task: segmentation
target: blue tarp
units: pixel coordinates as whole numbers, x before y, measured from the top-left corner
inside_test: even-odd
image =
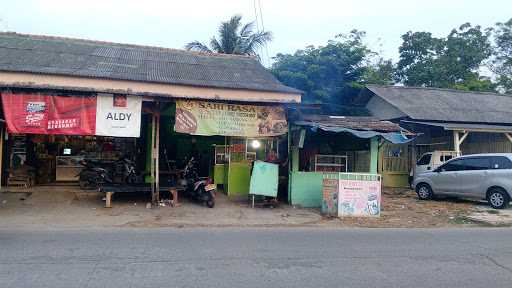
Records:
[[[338,133],[343,132],[347,132],[357,137],[366,139],[376,137],[374,136],[379,136],[390,142],[394,144],[402,144],[407,143],[415,139],[414,137],[408,138],[400,132],[380,132],[368,130],[357,130],[341,127],[333,126],[329,126],[307,121],[295,121],[294,124],[300,126],[306,126],[310,127],[311,131],[315,132],[319,129],[325,131]]]

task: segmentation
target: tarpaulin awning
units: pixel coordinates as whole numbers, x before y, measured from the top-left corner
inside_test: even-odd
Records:
[[[345,132],[350,133],[355,136],[359,138],[369,139],[374,137],[379,136],[390,142],[394,144],[403,144],[412,141],[414,137],[409,138],[404,135],[401,131],[391,132],[381,132],[373,130],[358,130],[349,128],[342,126],[326,125],[315,122],[307,121],[296,121],[292,123],[298,126],[303,126],[310,127],[311,131],[315,132],[319,129],[324,131],[338,133]]]

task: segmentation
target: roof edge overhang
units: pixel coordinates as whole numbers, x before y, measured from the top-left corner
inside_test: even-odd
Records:
[[[276,103],[301,103],[301,93],[280,92],[261,90],[240,89],[184,85],[134,81],[130,80],[119,80],[88,77],[33,73],[0,71],[0,87],[5,88],[21,88],[44,89],[106,93],[122,93],[141,96],[183,99],[214,100],[236,101],[243,102]]]
[[[512,125],[489,123],[472,123],[450,122],[441,122],[418,120],[401,120],[401,122],[406,123],[418,124],[422,125],[438,127],[442,128],[447,131],[462,131],[473,132],[496,133],[512,133]]]

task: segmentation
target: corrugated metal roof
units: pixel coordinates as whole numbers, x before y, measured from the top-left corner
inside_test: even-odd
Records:
[[[312,123],[316,125],[322,125],[323,127],[346,128],[356,130],[368,131],[391,132],[398,132],[402,131],[401,127],[397,124],[389,121],[382,121],[376,118],[372,117],[364,117],[342,116],[316,115],[302,115],[299,119],[295,119],[295,122],[308,123]]]
[[[471,92],[457,90],[429,88],[386,86],[380,86],[368,85],[367,89],[397,108],[413,120],[427,120],[454,122],[495,123],[497,124],[502,123],[512,124],[512,96],[493,93]]]
[[[309,127],[312,130],[316,132],[318,129],[329,132],[339,133],[343,132],[350,133],[356,137],[367,139],[375,137],[381,137],[392,143],[399,144],[407,143],[411,141],[415,138],[412,133],[404,130],[397,124],[387,121],[381,121],[372,117],[354,117],[336,116],[314,115],[303,115],[300,120],[293,121],[294,125]]]
[[[508,133],[512,133],[512,126],[501,125],[489,124],[482,124],[460,123],[434,122],[423,121],[402,120],[401,122],[406,123],[411,123],[432,126],[440,127],[446,130],[472,131],[473,132],[495,132]]]
[[[129,80],[136,81],[223,88],[243,89],[300,94],[299,90],[286,86],[281,83],[253,57],[237,55],[211,54],[193,52],[182,50],[124,44],[55,37],[30,35],[11,33],[0,33],[0,71],[37,73],[102,78],[118,80]]]

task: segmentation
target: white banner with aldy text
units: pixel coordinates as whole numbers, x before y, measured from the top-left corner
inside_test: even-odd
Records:
[[[96,122],[96,135],[104,136],[125,137],[140,137],[141,116],[142,97],[121,95],[103,94],[99,94],[97,97]]]

